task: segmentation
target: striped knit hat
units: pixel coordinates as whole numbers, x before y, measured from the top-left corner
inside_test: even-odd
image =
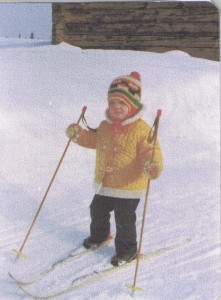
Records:
[[[108,101],[115,100],[119,100],[123,101],[127,105],[129,109],[129,113],[128,116],[132,116],[136,114],[142,107],[142,104],[140,103],[141,97],[141,82],[140,75],[139,73],[134,71],[129,75],[118,77],[112,82],[108,92]]]

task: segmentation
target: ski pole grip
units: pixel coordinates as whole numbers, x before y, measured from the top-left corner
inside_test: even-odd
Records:
[[[79,124],[81,120],[84,116],[85,113],[87,109],[87,106],[83,106],[81,114],[77,122],[77,124]]]
[[[160,117],[162,113],[162,110],[160,109],[158,109],[157,113],[157,117]]]
[[[86,112],[87,108],[87,106],[84,106],[82,109],[82,113],[84,114]]]

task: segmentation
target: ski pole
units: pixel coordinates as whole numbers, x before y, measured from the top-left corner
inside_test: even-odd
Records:
[[[57,174],[63,160],[66,153],[71,142],[71,138],[70,138],[61,157],[54,173],[52,177],[45,193],[42,200],[40,205],[33,220],[29,229],[21,246],[19,250],[13,249],[14,252],[16,252],[18,257],[23,256],[23,257],[26,255],[23,255],[22,251],[25,245],[33,227],[39,214],[42,207],[45,201],[51,187]],[[87,108],[85,105],[82,109],[81,115],[80,116],[77,122],[78,125],[82,119],[83,118]]]
[[[143,289],[138,287],[137,288],[136,284],[138,272],[139,264],[141,253],[142,242],[143,238],[144,228],[146,216],[146,212],[147,208],[148,198],[150,187],[150,179],[148,179],[147,184],[145,198],[143,212],[141,229],[140,236],[139,244],[137,252],[136,263],[135,271],[134,276],[133,283],[132,285],[128,284],[125,286],[132,289],[132,291],[140,291]],[[151,162],[155,161],[154,160],[155,153],[155,149],[157,138],[159,124],[159,120],[162,112],[162,110],[158,110],[157,113],[157,115],[155,119],[153,127],[154,127],[153,135],[151,139],[153,142],[153,149],[151,158]],[[149,136],[148,139],[149,141]]]

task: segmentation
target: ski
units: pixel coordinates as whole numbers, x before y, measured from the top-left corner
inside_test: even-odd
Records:
[[[73,250],[66,255],[59,259],[53,263],[48,265],[48,266],[34,274],[30,274],[29,278],[27,279],[20,279],[18,278],[10,272],[8,272],[9,276],[17,283],[21,285],[27,285],[32,284],[38,281],[43,277],[54,270],[59,266],[65,265],[67,263],[73,260],[74,259],[78,259],[84,256],[95,252],[104,248],[109,245],[110,242],[112,238],[109,239],[105,241],[97,247],[92,248],[88,249],[84,249],[78,252],[77,251],[81,249],[83,247],[82,245],[78,246]]]
[[[48,291],[48,292],[44,294],[32,292],[26,286],[19,284],[19,287],[28,295],[35,298],[40,299],[49,299],[55,297],[61,296],[75,290],[83,287],[87,285],[95,282],[112,274],[123,270],[135,264],[136,264],[136,259],[132,261],[127,263],[123,265],[117,267],[109,266],[101,270],[94,270],[91,272],[78,277],[73,277],[68,280],[68,282],[64,283],[61,288],[53,292]],[[191,240],[188,239],[180,243],[174,244],[174,245],[158,249],[147,254],[143,254],[140,258],[140,262],[146,261],[159,256],[170,251],[172,251],[182,246]]]

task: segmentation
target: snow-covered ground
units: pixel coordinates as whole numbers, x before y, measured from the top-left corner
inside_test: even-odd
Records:
[[[46,41],[0,39],[0,145],[0,243],[0,299],[29,299],[8,276],[9,271],[27,278],[32,271],[47,265],[77,246],[89,234],[89,206],[94,193],[93,178],[94,174],[95,154],[93,150],[83,149],[71,143],[61,167],[23,251],[29,258],[16,260],[16,255],[11,249],[19,249],[36,212],[67,142],[64,132],[69,124],[77,121],[83,106],[87,106],[86,118],[91,127],[96,127],[103,118],[107,103],[107,91],[110,83],[115,77],[137,71],[142,75],[142,102],[148,107],[143,119],[152,124],[158,108],[163,110],[160,125],[159,136],[164,156],[164,171],[159,179],[152,182],[149,197],[142,252],[147,253],[153,250],[175,244],[187,239],[192,241],[178,248],[140,264],[137,285],[143,288],[143,292],[135,292],[136,299],[161,300],[215,300],[221,291],[220,246],[220,117],[220,62],[190,57],[187,53],[176,51],[161,54],[146,52],[124,51],[85,50],[63,43],[53,46]],[[132,299],[131,291],[125,287],[125,283],[133,283],[134,265],[124,270],[56,299]],[[98,255],[91,254],[87,259],[82,257],[51,274],[40,284],[31,287],[35,292],[42,292],[47,280],[51,286],[61,284],[65,279],[89,272],[106,264],[114,253],[113,242],[107,251],[103,251]],[[143,206],[143,199],[137,209],[137,222],[138,236],[140,230]],[[112,215],[112,233],[115,234],[115,225]]]

